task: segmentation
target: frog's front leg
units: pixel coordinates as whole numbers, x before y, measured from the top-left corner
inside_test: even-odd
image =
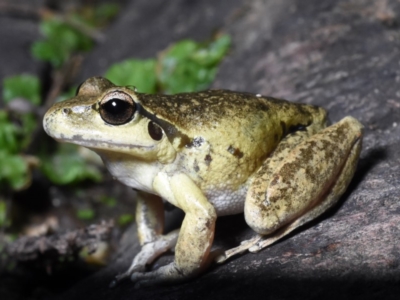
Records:
[[[131,280],[138,283],[136,286],[151,285],[155,284],[182,281],[192,277],[204,270],[210,261],[210,251],[214,236],[215,223],[217,218],[215,209],[208,201],[202,192],[190,178],[183,174],[178,174],[170,176],[166,174],[159,174],[154,183],[154,188],[166,199],[183,210],[185,215],[180,231],[175,251],[175,257],[174,262],[158,269],[147,273],[136,272],[132,274]]]
[[[139,242],[142,247],[139,253],[134,258],[131,265],[127,271],[117,276],[110,286],[115,286],[120,281],[130,276],[135,272],[144,272],[146,265],[150,264],[158,257],[165,252],[173,248],[176,244],[179,231],[175,230],[165,235],[162,235],[164,222],[164,216],[163,203],[161,198],[157,196],[138,191],[137,194],[136,221],[138,228],[138,234]]]
[[[251,240],[245,242],[239,247],[226,251],[224,256],[218,258],[218,262],[222,262],[231,256],[249,249],[252,252],[256,252],[266,247],[305,223],[317,217],[334,205],[346,189],[354,173],[362,144],[362,126],[355,118],[347,117],[339,122],[318,132],[310,137],[288,137],[258,171],[255,176],[245,202],[245,215],[246,221],[252,229],[256,231],[259,235]]]

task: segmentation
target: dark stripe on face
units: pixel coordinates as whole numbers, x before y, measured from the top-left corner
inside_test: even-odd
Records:
[[[187,135],[182,133],[173,125],[167,121],[160,119],[155,115],[147,111],[140,103],[136,103],[138,113],[147,118],[161,127],[166,135],[171,144],[172,144],[175,138],[180,138],[181,142],[180,146],[178,147],[183,147],[190,143],[190,139]]]

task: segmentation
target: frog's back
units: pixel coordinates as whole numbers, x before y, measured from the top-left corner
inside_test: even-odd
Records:
[[[233,120],[231,118],[243,119],[257,111],[267,112],[268,108],[267,102],[258,98],[252,94],[232,92],[225,90],[211,90],[195,93],[184,93],[173,95],[144,95],[140,99],[145,107],[161,118],[188,132],[192,131],[196,126],[207,127],[211,127],[225,119]],[[285,100],[273,100],[281,102]]]
[[[185,93],[173,95],[140,95],[140,99],[145,109],[167,124],[171,124],[177,130],[191,137],[200,135],[204,135],[208,132],[225,131],[229,128],[236,130],[243,129],[252,131],[260,129],[264,132],[273,132],[282,131],[281,136],[290,131],[290,127],[301,125],[306,126],[313,122],[316,115],[321,115],[321,119],[326,117],[325,112],[321,109],[315,106],[290,102],[285,100],[277,99],[249,93],[241,93],[224,90],[209,90],[196,93]],[[252,132],[248,132],[250,140]],[[280,127],[275,129],[271,127]]]
[[[177,148],[180,158],[181,169],[185,171],[203,191],[207,197],[214,205],[219,215],[237,213],[242,211],[248,180],[261,165],[283,137],[297,127],[310,125],[317,118],[324,119],[326,115],[323,110],[315,106],[292,103],[287,101],[245,93],[239,93],[223,90],[211,90],[206,92],[172,95],[140,95],[140,100],[143,105],[144,113],[153,116],[154,120],[163,128],[172,144]]]

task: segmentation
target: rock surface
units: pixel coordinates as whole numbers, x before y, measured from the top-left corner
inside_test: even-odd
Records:
[[[93,51],[85,62],[82,78],[103,73],[110,63],[129,57],[151,57],[174,41],[184,38],[207,39],[216,30],[227,32],[232,36],[234,46],[222,65],[213,87],[259,93],[322,106],[329,110],[333,123],[347,115],[356,116],[365,126],[364,147],[354,180],[338,206],[320,218],[305,226],[278,243],[256,254],[247,253],[211,269],[202,276],[190,282],[176,286],[137,289],[128,281],[112,289],[107,288],[114,275],[125,270],[139,249],[133,227],[126,234],[116,259],[109,266],[80,282],[64,293],[50,299],[250,299],[256,297],[272,299],[397,299],[400,292],[400,90],[400,2],[393,0],[324,0],[294,1],[288,0],[172,1],[130,1],[121,16],[108,30],[106,42]],[[252,236],[251,230],[246,227],[242,215],[221,218],[218,222],[216,243],[225,247],[238,245],[241,240]],[[160,264],[172,257],[160,259]]]

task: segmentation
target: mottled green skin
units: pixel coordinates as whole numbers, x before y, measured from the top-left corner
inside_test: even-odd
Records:
[[[244,127],[247,131],[248,139],[252,141],[257,138],[252,133],[253,130],[257,132],[262,129],[264,133],[264,137],[271,136],[271,132],[278,135],[274,139],[279,140],[286,135],[291,127],[300,125],[307,126],[314,122],[322,123],[326,118],[326,113],[322,108],[310,105],[297,103],[261,96],[257,97],[255,94],[234,92],[226,90],[210,90],[196,93],[185,93],[174,95],[154,95],[138,94],[138,98],[147,111],[168,122],[179,130],[190,136],[196,136],[200,134],[207,134],[208,131],[225,130],[227,123],[231,124],[227,127],[234,127],[235,123],[240,123],[240,127]]]
[[[233,191],[239,188],[264,161],[284,137],[300,128],[312,127],[316,131],[326,127],[326,112],[322,108],[310,105],[300,104],[247,93],[240,93],[223,90],[211,90],[197,93],[187,93],[175,95],[153,95],[137,94],[138,99],[149,116],[163,128],[172,144],[183,154],[187,153],[187,160],[191,160],[189,156],[200,137],[210,146],[200,154],[196,152],[196,158],[189,163],[185,163],[193,166],[189,172],[194,180],[204,189],[221,184]],[[232,177],[232,174],[241,174],[237,177]]]

